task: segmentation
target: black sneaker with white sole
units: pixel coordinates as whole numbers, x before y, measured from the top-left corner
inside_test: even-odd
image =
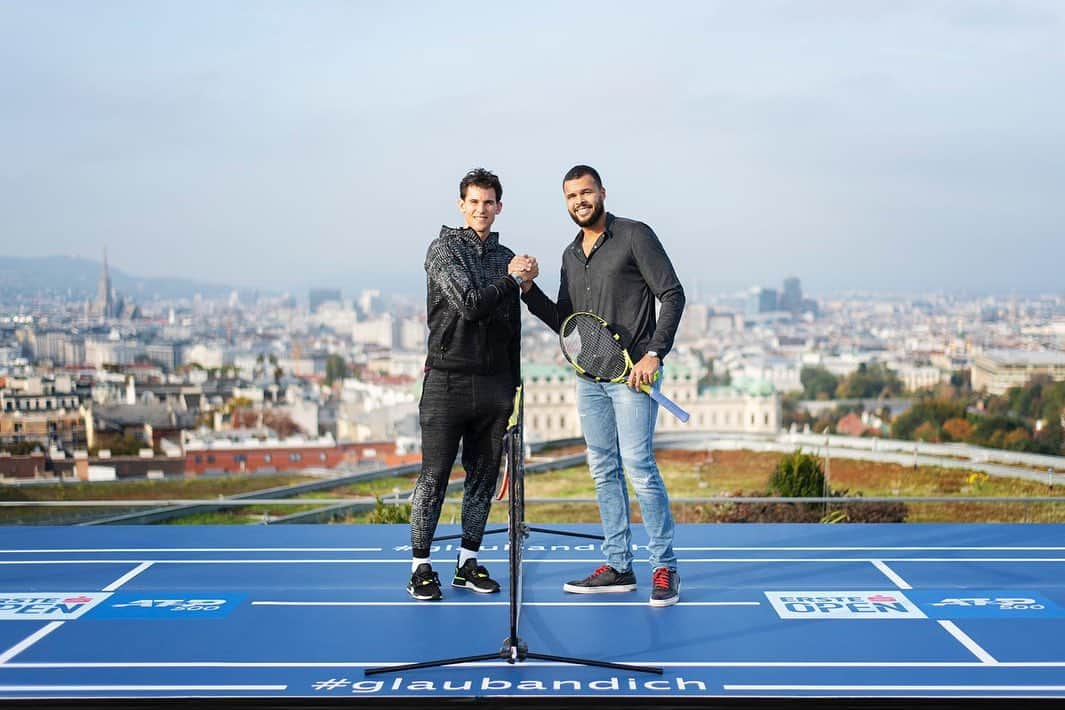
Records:
[[[425,601],[433,601],[440,600],[442,596],[439,577],[432,569],[430,564],[421,562],[412,574],[407,590],[414,599]]]
[[[675,604],[679,601],[680,579],[677,571],[666,567],[659,567],[652,573],[652,591],[649,601],[650,606],[663,607]]]
[[[500,586],[496,581],[492,580],[486,568],[477,564],[476,558],[470,558],[461,566],[456,568],[455,575],[451,586],[468,589],[481,593],[495,593],[500,591]]]
[[[618,593],[635,591],[637,587],[635,576],[632,570],[619,572],[609,565],[601,565],[589,576],[581,580],[575,580],[565,583],[563,588],[566,592],[582,594]]]

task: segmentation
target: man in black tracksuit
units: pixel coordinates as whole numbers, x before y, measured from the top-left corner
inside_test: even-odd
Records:
[[[462,506],[462,542],[452,586],[484,593],[499,592],[499,586],[476,561],[497,481],[502,453],[502,440],[520,379],[520,293],[538,273],[533,259],[515,254],[499,242],[498,234],[489,230],[501,208],[502,189],[498,176],[479,168],[468,173],[460,183],[459,207],[466,225],[461,228],[442,227],[439,237],[431,244],[426,255],[428,348],[422,395],[419,407],[423,454],[422,467],[412,498],[411,533],[413,555],[409,594],[419,600],[439,600],[442,596],[439,577],[431,568],[430,546],[438,523],[450,475],[461,441],[463,466],[466,473]]]

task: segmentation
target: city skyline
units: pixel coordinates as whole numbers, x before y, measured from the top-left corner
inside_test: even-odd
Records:
[[[1065,8],[1037,1],[1005,3],[690,3],[659,11],[634,3],[492,8],[491,17],[476,22],[446,6],[381,7],[323,1],[310,8],[283,3],[0,2],[0,85],[9,99],[0,112],[5,256],[77,255],[97,260],[105,245],[114,268],[145,278],[170,277],[303,293],[310,287],[381,288],[387,280],[414,294],[423,282],[422,256],[441,223],[457,224],[457,181],[467,169],[483,164],[503,178],[505,209],[496,224],[506,245],[540,258],[546,290],[555,288],[562,247],[577,231],[563,210],[559,177],[574,162],[593,163],[605,177],[608,210],[651,223],[668,247],[684,284],[709,292],[733,291],[799,276],[806,291],[1060,292],[1065,210],[1054,189],[1065,173],[1064,99],[1057,87],[1065,62],[1059,39]]]
[[[198,296],[206,300],[229,300],[237,292],[243,298],[288,296],[299,302],[314,300],[314,293],[320,291],[340,292],[340,302],[349,304],[363,293],[376,291],[405,300],[424,298],[425,276],[423,272],[412,272],[404,279],[368,275],[358,276],[350,275],[334,283],[313,281],[291,284],[287,288],[275,283],[252,285],[196,280],[176,275],[145,277],[114,266],[109,257],[111,279],[117,276],[121,286],[111,286],[121,294],[137,296],[148,301],[174,301]],[[976,286],[969,288],[876,288],[872,286],[848,288],[809,290],[802,274],[788,273],[774,280],[750,282],[732,287],[697,278],[685,284],[688,301],[704,303],[721,299],[747,300],[754,291],[772,291],[775,297],[792,281],[798,281],[806,294],[824,299],[855,297],[870,297],[891,300],[899,299],[944,298],[952,299],[1061,297],[1062,288],[1039,288],[1034,286],[996,290]],[[10,257],[0,253],[0,281],[7,282],[0,290],[0,301],[4,292],[26,296],[50,294],[62,301],[61,293],[66,292],[68,301],[91,301],[99,295],[99,278],[103,262],[84,257],[53,256],[39,257]],[[12,279],[13,271],[26,264],[39,265],[39,269],[30,273],[24,270],[17,273],[18,279]],[[63,281],[49,275],[58,263],[63,265]],[[540,277],[539,282],[544,286],[550,277]]]

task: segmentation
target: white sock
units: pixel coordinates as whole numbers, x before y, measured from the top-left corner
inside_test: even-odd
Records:
[[[477,551],[470,551],[463,547],[461,547],[459,552],[458,565],[460,567],[464,565],[468,559],[476,559],[477,555]]]
[[[416,571],[418,566],[421,564],[430,564],[430,558],[413,558],[411,568],[412,573]]]

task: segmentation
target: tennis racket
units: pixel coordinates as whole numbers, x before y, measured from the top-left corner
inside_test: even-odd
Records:
[[[580,373],[599,381],[623,384],[633,368],[633,362],[626,348],[622,346],[619,336],[611,330],[608,323],[597,315],[587,312],[576,312],[567,317],[560,328],[559,337],[563,353],[568,362]],[[640,389],[646,393],[682,422],[688,422],[690,415],[661,392],[647,385],[641,385]]]
[[[503,439],[504,461],[504,468],[502,480],[498,486],[498,490],[495,500],[500,502],[509,492],[511,478],[518,463],[512,455],[514,448],[513,439],[521,435],[518,431],[523,403],[523,385],[519,385],[516,389],[512,413],[508,420]]]

